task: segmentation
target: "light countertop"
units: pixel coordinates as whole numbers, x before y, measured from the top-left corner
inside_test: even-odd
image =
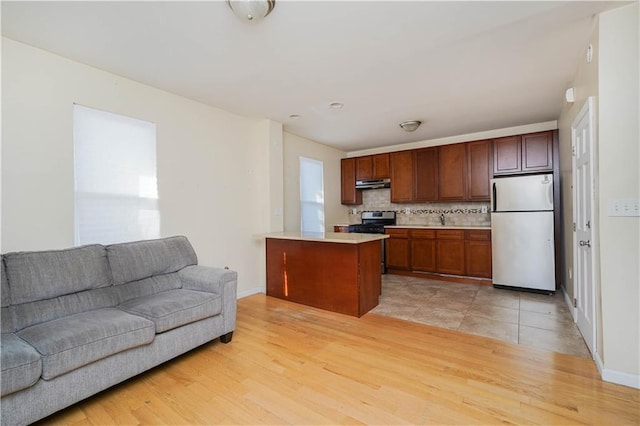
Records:
[[[265,238],[305,241],[327,242],[338,243],[357,244],[380,240],[390,237],[388,235],[380,234],[345,233],[337,233],[331,232],[323,233],[289,232],[278,232],[278,233],[265,234]]]
[[[491,226],[460,226],[438,225],[390,225],[384,227],[389,229],[398,228],[421,229],[430,229],[439,230],[437,229],[445,230],[449,229],[468,230],[491,230]]]

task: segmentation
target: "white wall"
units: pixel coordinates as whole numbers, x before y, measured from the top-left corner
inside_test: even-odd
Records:
[[[333,232],[333,224],[347,223],[347,208],[341,204],[341,176],[340,159],[344,157],[345,153],[336,149],[320,144],[299,136],[285,132],[284,138],[284,231],[300,231],[300,181],[299,158],[302,156],[323,162],[325,209],[325,227],[327,232]]]
[[[639,78],[640,48],[639,23],[639,6],[636,2],[631,5],[611,10],[600,15],[599,102],[599,194],[601,271],[603,346],[601,355],[605,370],[602,376],[611,375],[632,380],[636,387],[640,386],[640,217],[609,217],[608,206],[613,200],[621,198],[640,198],[640,142],[639,118],[640,114]]]
[[[563,273],[564,277],[563,281],[567,295],[571,301],[574,297],[573,264],[573,203],[572,180],[572,143],[571,126],[573,121],[580,111],[588,97],[598,96],[598,78],[599,46],[598,17],[593,20],[593,28],[589,39],[584,48],[574,79],[568,86],[574,88],[575,103],[564,103],[558,120],[560,169],[562,186],[561,190],[563,214],[563,252],[565,269]],[[586,52],[589,44],[592,44],[593,54],[591,62],[587,62]],[[596,152],[598,142],[596,137],[594,149]]]
[[[270,232],[271,187],[278,189],[270,170],[271,151],[278,148],[277,133],[278,126],[264,120],[252,120],[217,109],[3,38],[2,43],[2,232],[1,245],[3,251],[54,249],[72,246],[74,242],[72,104],[76,103],[157,123],[157,166],[162,236],[184,234],[193,242],[201,264],[215,266],[227,266],[239,272],[239,294],[246,294],[265,289],[262,233]]]

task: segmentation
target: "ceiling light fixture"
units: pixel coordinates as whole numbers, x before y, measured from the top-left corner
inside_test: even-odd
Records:
[[[339,102],[333,102],[328,106],[333,109],[341,109],[344,105],[343,103]]]
[[[402,129],[408,132],[412,132],[416,130],[422,123],[421,121],[417,120],[409,120],[401,123],[399,125]]]
[[[288,116],[290,117],[288,118],[295,119],[293,120],[301,118],[301,115],[297,114],[292,114]]]
[[[268,15],[275,8],[275,0],[227,0],[227,3],[235,15],[240,19],[245,21],[254,22],[261,20]]]

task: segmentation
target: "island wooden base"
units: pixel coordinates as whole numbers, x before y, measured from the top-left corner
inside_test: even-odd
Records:
[[[331,311],[359,317],[378,305],[381,288],[381,244],[379,240],[356,244],[291,240],[266,238],[267,295]]]

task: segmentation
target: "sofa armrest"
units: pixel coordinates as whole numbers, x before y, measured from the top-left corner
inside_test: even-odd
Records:
[[[224,318],[224,323],[225,333],[231,332],[235,329],[237,296],[237,272],[230,270],[220,268],[208,267],[197,265],[192,265],[182,269],[177,273],[182,282],[182,288],[187,289],[215,293],[221,296],[223,305],[222,310]]]

